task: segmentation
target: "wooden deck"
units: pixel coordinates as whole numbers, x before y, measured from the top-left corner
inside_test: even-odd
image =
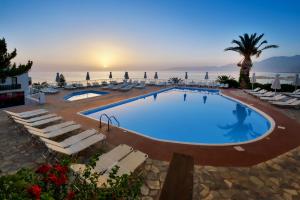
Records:
[[[167,176],[161,192],[160,199],[161,200],[191,200],[193,195],[193,177],[194,161],[193,157],[187,155],[176,153],[174,153],[169,167]]]

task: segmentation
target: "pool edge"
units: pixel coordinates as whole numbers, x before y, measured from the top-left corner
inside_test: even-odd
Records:
[[[267,119],[270,123],[270,127],[268,131],[261,136],[252,140],[244,142],[231,143],[217,144],[197,143],[187,142],[178,142],[176,141],[159,139],[145,135],[143,134],[120,126],[120,127],[110,124],[112,126],[120,129],[124,131],[122,132],[127,132],[135,134],[154,141],[169,143],[178,144],[182,144],[196,146],[208,146],[212,147],[215,146],[217,147],[236,146],[240,145],[253,143],[263,139],[268,136],[274,131],[276,123],[275,122],[273,118],[264,112],[257,108],[247,103],[230,96],[228,96],[222,93],[222,90],[214,89],[212,90],[218,90],[220,95],[231,100],[242,104],[252,109],[260,114]],[[209,88],[208,88],[186,87],[180,87],[176,86],[174,87],[170,87],[166,88],[153,92],[126,99],[125,99],[112,103],[98,107],[92,108],[85,110],[77,112],[78,115],[100,122],[96,119],[88,116],[82,113],[89,111],[94,110],[98,108],[102,108],[106,109],[112,106],[120,104],[122,102],[127,103],[131,101],[153,95],[153,94],[162,92],[173,89],[179,88],[184,89],[184,88],[191,89],[189,88],[196,89],[211,89]],[[103,107],[108,107],[106,108]]]

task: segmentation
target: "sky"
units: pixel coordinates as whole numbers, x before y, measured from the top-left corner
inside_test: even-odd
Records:
[[[92,70],[137,69],[167,69],[175,67],[208,66],[218,66],[240,61],[240,55],[234,52],[224,52],[224,48],[231,46],[231,41],[243,33],[265,33],[265,38],[271,44],[277,44],[281,48],[266,50],[258,60],[274,56],[291,56],[300,54],[300,0],[253,0],[249,1],[233,0],[115,0],[0,0],[0,38],[4,37],[7,41],[9,50],[17,47],[18,55],[15,61],[19,63],[23,63],[30,59],[34,62],[33,71],[53,71],[57,70],[66,71],[88,69]]]

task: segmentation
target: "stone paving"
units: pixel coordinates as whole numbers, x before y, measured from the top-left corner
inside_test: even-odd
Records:
[[[24,167],[32,168],[37,166],[45,161],[42,153],[46,151],[45,147],[39,144],[32,145],[32,140],[28,134],[22,132],[18,126],[11,120],[7,116],[5,113],[0,111],[0,175],[8,174],[13,173]]]

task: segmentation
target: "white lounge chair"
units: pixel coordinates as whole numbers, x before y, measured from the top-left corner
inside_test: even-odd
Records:
[[[291,97],[300,98],[300,93],[298,94],[292,94],[290,95]]]
[[[129,91],[130,90],[135,86],[131,84],[129,85],[128,85],[119,89],[121,91]]]
[[[292,92],[286,93],[284,94],[291,95],[300,95],[300,89],[296,89],[296,90]]]
[[[76,89],[76,87],[72,85],[66,85],[65,84],[64,89],[71,90]]]
[[[12,116],[13,119],[19,120],[25,122],[30,123],[38,121],[43,120],[50,118],[56,117],[58,115],[54,114],[46,114],[48,115],[43,115],[36,117],[35,117],[24,119],[18,117]]]
[[[116,175],[119,176],[121,176],[125,174],[129,174],[128,175],[136,170],[141,164],[145,162],[145,161],[148,157],[148,155],[143,153],[143,152],[135,150],[135,151],[132,152],[119,162],[115,165],[110,168],[112,169],[107,170],[103,175],[99,176],[97,184],[98,187],[102,187],[104,185],[102,184],[107,184],[107,181],[109,177],[109,174],[114,166],[118,166],[119,168],[119,169]]]
[[[52,117],[54,118],[50,118],[34,122],[30,123],[15,119],[14,118],[15,122],[16,122],[20,124],[34,127],[39,126],[45,125],[51,123],[62,119],[62,117]]]
[[[270,97],[275,95],[275,92],[272,92],[271,91],[261,94],[251,94],[257,97]]]
[[[35,109],[37,110],[33,110],[19,113],[17,113],[5,110],[4,111],[8,114],[12,116],[13,116],[25,119],[26,118],[28,118],[40,115],[47,113],[48,113],[48,111],[44,109]]]
[[[46,133],[60,129],[71,125],[73,125],[76,123],[73,121],[66,121],[68,122],[63,122],[58,124],[52,125],[45,128],[42,128],[42,129],[29,126],[25,125],[25,128],[28,129],[32,130],[37,132]]]
[[[257,92],[262,89],[259,87],[256,88],[252,90],[243,90],[248,93],[251,92]]]
[[[269,103],[274,104],[272,103],[278,104],[276,103],[283,104],[281,103],[285,104],[294,103],[292,102],[299,100],[296,98],[292,98],[285,101],[276,100],[278,101],[269,101]]]
[[[30,133],[37,136],[47,138],[52,138],[63,135],[64,134],[77,130],[81,128],[81,125],[75,124],[76,125],[72,125],[56,130],[52,131],[45,133],[44,133],[30,129],[27,129],[29,133]]]
[[[273,105],[285,107],[299,107],[300,105],[300,100],[297,100],[291,103],[282,102],[282,103],[279,102],[275,103],[274,101]]]
[[[55,94],[59,92],[59,90],[57,89],[55,89],[51,87],[46,87],[48,88],[42,88],[40,91],[46,94]]]
[[[249,94],[263,94],[269,91],[266,91],[268,90],[263,89],[261,90],[260,90],[256,92],[249,92]]]
[[[76,154],[85,149],[99,142],[104,140],[106,138],[105,135],[101,134],[97,134],[92,136],[80,141],[80,142],[70,146],[67,148],[63,148],[50,144],[46,143],[46,145],[50,151],[54,151],[55,152],[64,154],[68,155],[72,155]]]
[[[287,98],[287,96],[280,94],[270,97],[260,97],[261,100],[272,101],[277,101],[281,100],[285,98]]]
[[[60,142],[58,142],[45,138],[41,138],[42,141],[46,143],[54,145],[59,147],[64,148],[68,147],[77,143],[84,139],[85,139],[97,133],[97,131],[93,129],[89,130],[87,130],[80,133],[76,135],[70,137]]]
[[[92,85],[94,87],[100,87],[100,84],[97,82],[93,82]]]
[[[121,144],[119,145],[110,151],[106,153],[101,155],[96,163],[96,166],[94,167],[93,172],[102,173],[104,172],[123,158],[133,151],[133,148],[125,144]],[[70,166],[73,171],[77,173],[82,174],[86,167],[86,165],[82,164],[73,164]]]

